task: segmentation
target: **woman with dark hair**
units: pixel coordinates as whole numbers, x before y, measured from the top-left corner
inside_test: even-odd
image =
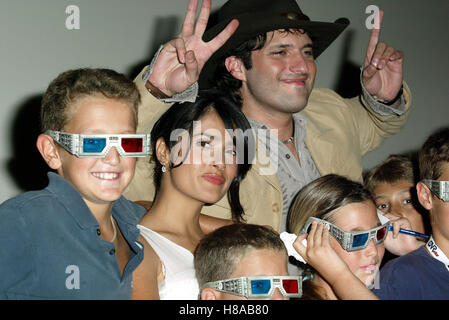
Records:
[[[200,223],[201,210],[204,205],[213,204],[227,194],[234,222],[241,222],[244,212],[239,199],[239,191],[240,183],[250,168],[248,145],[251,133],[249,124],[242,112],[230,99],[215,90],[202,91],[194,103],[176,103],[167,110],[155,124],[151,132],[152,155],[150,160],[155,162],[153,175],[156,191],[152,207],[138,225],[145,248],[144,260],[134,274],[133,298],[144,299],[197,299],[199,291],[193,264],[193,253],[198,243],[204,236]]]

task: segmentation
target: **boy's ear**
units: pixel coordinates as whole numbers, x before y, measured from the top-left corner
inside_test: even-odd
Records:
[[[218,300],[219,295],[217,291],[211,288],[204,288],[201,293],[201,300]]]
[[[228,71],[231,75],[237,79],[242,81],[246,81],[246,73],[243,71],[247,70],[245,68],[242,60],[234,56],[230,56],[225,59],[225,65]]]
[[[432,207],[433,196],[431,190],[422,182],[418,182],[416,186],[417,193],[418,199],[420,203],[425,209],[430,210]]]
[[[61,162],[59,153],[57,149],[56,144],[52,138],[48,135],[43,133],[38,136],[36,143],[37,148],[45,161],[51,169],[58,170],[61,166]]]
[[[156,149],[155,147],[156,152],[156,156],[158,160],[161,164],[166,166],[167,168],[170,167],[170,162],[171,164],[170,157],[170,151],[163,138],[161,136],[156,142]]]

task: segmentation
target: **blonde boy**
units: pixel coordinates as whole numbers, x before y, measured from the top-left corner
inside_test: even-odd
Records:
[[[131,297],[132,283],[132,271],[141,263],[143,256],[142,245],[138,242],[139,232],[136,225],[146,210],[120,196],[133,177],[135,168],[136,156],[146,156],[146,135],[136,135],[137,107],[140,102],[140,96],[134,84],[122,75],[108,69],[80,69],[64,72],[52,81],[43,97],[41,108],[41,122],[42,132],[37,139],[37,148],[50,168],[55,171],[48,174],[49,184],[44,190],[28,192],[6,201],[0,207],[0,271],[0,299],[127,299]]]

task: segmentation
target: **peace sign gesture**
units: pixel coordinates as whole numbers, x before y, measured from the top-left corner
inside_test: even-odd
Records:
[[[389,101],[396,97],[402,85],[403,69],[403,62],[404,56],[403,52],[394,49],[383,42],[379,42],[380,28],[382,21],[384,12],[381,9],[378,16],[375,21],[375,25],[372,29],[364,64],[364,69],[362,75],[363,84],[369,93],[376,98]]]
[[[212,55],[217,50],[227,41],[238,27],[238,21],[234,19],[214,38],[208,42],[203,42],[202,37],[207,25],[211,7],[211,0],[203,0],[200,12],[197,20],[195,24],[196,13],[199,0],[190,0],[185,18],[180,35],[174,39],[165,44],[156,61],[151,75],[149,81],[163,92],[169,96],[184,91],[191,85],[198,80],[201,71],[207,61]]]

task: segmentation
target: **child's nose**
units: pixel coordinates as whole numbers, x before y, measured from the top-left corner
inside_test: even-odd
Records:
[[[374,239],[371,239],[369,242],[368,246],[364,249],[366,257],[367,256],[374,256],[378,254],[377,247],[374,241]]]
[[[118,164],[120,161],[120,155],[115,147],[112,147],[109,151],[107,155],[106,156],[103,161],[110,164]]]
[[[275,291],[270,299],[271,300],[288,300],[288,298],[283,295],[277,287],[275,290]]]

